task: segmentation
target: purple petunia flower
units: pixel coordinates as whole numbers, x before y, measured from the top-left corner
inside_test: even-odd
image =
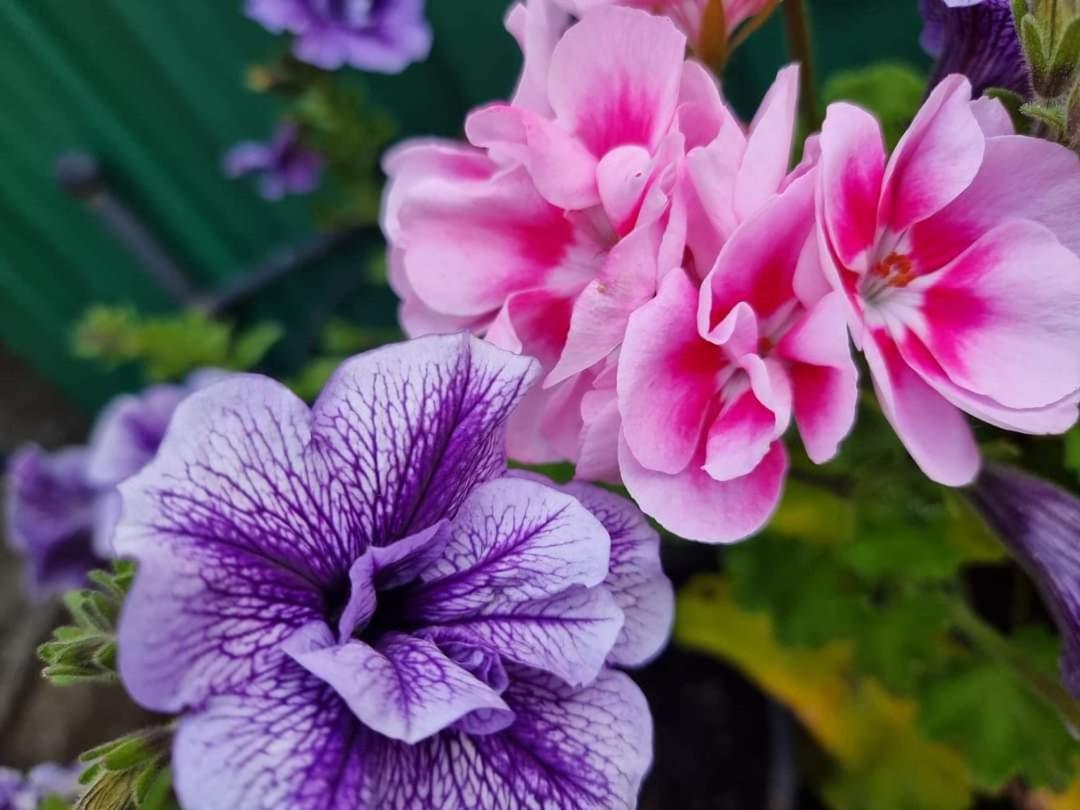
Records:
[[[938,60],[931,82],[931,88],[951,73],[960,73],[970,78],[976,96],[993,87],[1007,88],[1025,97],[1031,96],[1030,77],[1014,22],[1010,0],[919,0],[925,24],[921,40],[924,50]]]
[[[628,677],[610,667],[641,664],[659,651],[671,628],[674,596],[658,562],[658,537],[631,502],[583,483],[560,488],[534,476],[506,473],[505,422],[539,372],[534,361],[500,351],[465,334],[421,339],[357,356],[339,368],[312,409],[273,380],[246,374],[192,395],[178,408],[156,460],[120,487],[126,511],[115,538],[118,551],[138,561],[138,574],[120,623],[119,654],[121,678],[139,704],[181,716],[172,756],[178,795],[187,808],[347,809],[631,808],[651,759],[651,719],[643,696]]]
[[[50,453],[33,444],[16,451],[8,465],[7,520],[9,544],[27,560],[32,593],[43,597],[82,585],[87,572],[113,556],[111,539],[120,511],[120,499],[115,487],[147,464],[156,452],[175,408],[188,393],[223,378],[226,372],[210,369],[194,373],[185,383],[155,385],[136,395],[123,395],[111,401],[97,418],[88,447],[69,447]]]
[[[8,465],[7,500],[7,530],[9,546],[27,560],[30,590],[34,596],[43,597],[81,585],[87,572],[101,563],[101,557],[95,552],[93,539],[98,507],[98,493],[86,479],[87,449],[80,447],[69,447],[50,453],[35,445],[28,445],[15,452]]]
[[[1062,674],[1066,687],[1080,699],[1080,500],[1057,486],[1017,470],[999,465],[987,465],[971,494],[972,501],[990,525],[1036,581],[1047,605],[1054,616],[1063,640]]]
[[[335,70],[347,64],[362,70],[384,73],[399,73],[412,63],[426,59],[431,47],[432,34],[424,16],[424,0],[247,0],[246,14],[273,33],[290,32],[296,36],[293,52],[297,59],[327,70]]]
[[[324,160],[319,154],[304,146],[301,140],[299,126],[289,122],[283,122],[277,128],[273,137],[268,143],[252,142],[241,142],[230,149],[224,159],[224,171],[231,179],[253,174],[259,175],[259,194],[266,200],[278,200],[289,194],[308,194],[318,187],[324,166]]]

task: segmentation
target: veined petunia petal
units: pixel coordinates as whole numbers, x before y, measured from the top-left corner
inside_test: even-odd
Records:
[[[494,690],[449,659],[432,641],[390,632],[370,646],[362,641],[350,641],[343,644],[296,650],[287,642],[286,649],[297,663],[333,688],[363,725],[386,737],[412,745],[437,733],[476,711],[510,713],[504,702]]]
[[[604,526],[611,538],[611,560],[605,584],[624,613],[625,621],[615,645],[608,657],[609,664],[627,667],[642,666],[660,653],[669,638],[674,620],[674,594],[672,585],[662,570],[660,558],[660,538],[639,509],[630,500],[598,487],[577,480],[561,488],[578,499]]]
[[[505,461],[505,422],[540,372],[535,362],[529,358],[515,356],[467,335],[426,337],[372,351],[345,362],[332,377],[312,409],[312,427],[339,486],[360,502],[351,507],[350,536],[369,540],[373,545],[385,545],[419,531],[454,513],[474,486],[503,472]]]
[[[778,504],[788,463],[786,450],[781,442],[774,442],[764,460],[748,475],[729,481],[716,481],[703,469],[704,455],[703,451],[680,473],[673,475],[651,471],[638,462],[624,440],[620,445],[619,458],[624,482],[629,492],[645,513],[653,517],[670,531],[687,539],[709,543],[731,543],[748,537],[764,527]]]
[[[1080,500],[1059,487],[1013,468],[993,464],[986,467],[970,494],[973,503],[1010,550],[1028,570],[1042,592],[1046,605],[1054,616],[1064,643],[1064,652],[1061,663],[1064,685],[1080,699],[1080,532]]]
[[[207,810],[235,810],[239,808],[289,808],[293,810],[375,810],[379,807],[373,794],[372,771],[380,743],[373,733],[363,728],[333,689],[289,659],[272,680],[266,679],[248,696],[225,695],[211,698],[207,704],[181,720],[172,752],[176,792],[183,806]]]
[[[970,186],[983,161],[986,140],[971,108],[971,85],[964,76],[952,75],[936,86],[897,146],[887,167],[878,217],[880,223],[898,234],[941,210]]]
[[[502,733],[476,737],[447,732],[415,746],[396,745],[388,749],[380,763],[379,810],[412,810],[431,807],[441,810],[476,810],[487,807],[502,810],[634,810],[641,783],[651,763],[652,723],[644,696],[625,674],[605,670],[593,684],[581,690],[570,689],[551,677],[517,671],[505,698],[515,715],[515,723]]]
[[[508,477],[488,482],[474,489],[458,511],[442,554],[421,573],[422,584],[410,594],[405,610],[423,620],[445,623],[488,612],[504,612],[517,604],[560,594],[575,586],[593,587],[602,583],[608,571],[611,540],[603,525],[574,498],[538,482]]]

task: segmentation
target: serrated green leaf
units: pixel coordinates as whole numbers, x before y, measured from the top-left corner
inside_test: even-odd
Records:
[[[950,615],[948,599],[939,593],[915,592],[904,596],[894,596],[875,606],[871,619],[863,624],[855,638],[854,665],[861,674],[874,677],[895,693],[906,695],[914,693],[927,676],[939,671],[949,663],[948,631]]]
[[[971,661],[933,678],[921,693],[920,725],[928,736],[951,745],[962,751],[978,783],[987,790],[996,791],[1015,777],[1025,778],[1032,786],[1064,789],[1075,775],[1074,760],[1080,753],[1080,746],[1069,734],[1054,710],[1030,692],[1028,687],[1006,668],[990,661]]]

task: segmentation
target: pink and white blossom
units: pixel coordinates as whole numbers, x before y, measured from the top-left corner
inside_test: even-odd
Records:
[[[1047,141],[1016,135],[997,101],[972,102],[970,82],[954,74],[938,84],[891,157],[887,158],[879,125],[870,114],[845,102],[830,106],[823,130],[817,194],[817,215],[822,261],[833,289],[844,294],[853,337],[865,353],[883,411],[917,463],[933,479],[949,486],[972,482],[981,460],[965,412],[1000,428],[1034,434],[1060,434],[1076,422],[1080,385],[1080,240],[1080,166],[1074,153]]]

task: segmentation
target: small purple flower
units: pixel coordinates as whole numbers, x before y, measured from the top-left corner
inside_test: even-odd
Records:
[[[1007,88],[1027,98],[1031,93],[1029,73],[1014,22],[1010,0],[919,0],[925,24],[921,40],[924,50],[938,60],[931,82],[931,88],[949,74],[960,73],[970,78],[976,96],[993,87]]]
[[[1080,500],[1059,487],[1015,469],[999,465],[987,465],[971,493],[972,501],[983,516],[1037,583],[1047,606],[1054,616],[1063,640],[1062,674],[1065,686],[1080,699]]]
[[[83,584],[87,572],[112,557],[112,535],[120,513],[120,499],[115,487],[153,459],[173,412],[185,395],[225,377],[225,372],[210,369],[195,373],[183,384],[155,385],[136,395],[121,395],[108,404],[97,418],[88,447],[69,447],[50,453],[33,444],[16,451],[8,466],[7,521],[10,546],[27,559],[32,593],[42,598]]]
[[[77,797],[79,776],[82,770],[81,766],[65,766],[52,763],[45,763],[34,767],[26,774],[13,769],[0,767],[0,810],[36,810],[46,797],[53,797],[66,801],[72,801]]]
[[[101,557],[95,552],[93,538],[99,504],[97,490],[89,484],[86,475],[88,451],[81,447],[69,447],[50,453],[35,445],[28,445],[17,451],[9,461],[7,487],[7,524],[9,545],[26,559],[31,593],[39,598],[82,585],[86,572],[102,563]]]
[[[262,198],[269,200],[278,200],[289,194],[306,194],[312,192],[319,184],[324,166],[323,158],[319,154],[304,146],[301,140],[299,127],[293,123],[283,122],[277,128],[270,143],[242,142],[232,147],[224,158],[224,172],[233,179],[250,174],[256,174],[260,177],[258,187]]]
[[[296,36],[293,52],[297,59],[327,70],[335,70],[347,64],[362,70],[384,73],[399,73],[411,63],[424,60],[430,51],[432,34],[424,16],[424,0],[247,0],[246,14],[273,33],[290,32]]]
[[[643,696],[628,677],[610,667],[642,664],[658,652],[670,632],[673,593],[658,564],[658,537],[631,502],[582,483],[559,488],[533,476],[506,473],[505,422],[539,372],[534,361],[508,354],[464,334],[421,339],[363,354],[342,365],[311,409],[273,380],[246,374],[195,394],[179,406],[155,461],[120,487],[126,511],[116,535],[117,549],[138,561],[138,574],[120,623],[121,678],[138,703],[158,711],[182,714],[173,751],[176,787],[183,806],[205,810],[260,806],[263,810],[542,808],[631,809],[651,758],[651,719]]]

